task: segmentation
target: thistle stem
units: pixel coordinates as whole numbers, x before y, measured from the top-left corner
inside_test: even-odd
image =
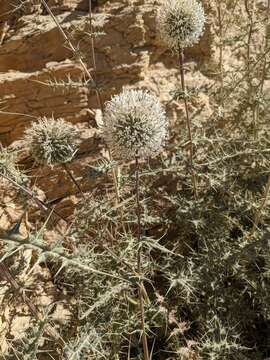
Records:
[[[8,176],[3,174],[0,175],[0,176],[4,178],[8,181],[14,186],[24,192],[30,198],[35,201],[35,202],[39,208],[45,212],[51,211],[59,218],[68,223],[68,221],[62,216],[52,207],[51,206],[46,204],[41,200],[29,189],[19,184],[14,180]]]
[[[252,97],[252,93],[255,91],[252,85],[251,63],[251,44],[252,36],[254,29],[253,8],[249,6],[249,0],[245,0],[244,3],[249,22],[249,26],[247,42],[247,78],[249,89],[248,88],[248,93],[250,98]],[[257,128],[258,116],[258,106],[257,104],[253,104],[253,110],[252,108],[253,118],[253,127],[254,139],[256,139],[258,130]]]
[[[269,43],[268,34],[267,35],[268,30],[269,18],[270,4],[270,0],[268,0],[267,4],[266,15],[267,20],[265,28],[265,37],[264,52],[267,51]],[[262,75],[261,79],[260,90],[259,90],[261,94],[263,93],[267,70],[267,63],[268,61],[267,56],[265,56],[262,69]],[[259,105],[257,102],[254,113],[255,112],[254,117],[255,115],[254,123],[256,122],[257,124],[259,117]]]
[[[140,198],[139,181],[139,159],[136,155],[135,183],[136,191],[136,196],[137,218],[137,239],[138,243],[137,262],[137,272],[139,277],[138,288],[138,293],[140,313],[140,318],[142,335],[142,339],[144,355],[144,360],[149,360],[149,354],[147,338],[145,330],[145,320],[144,307],[143,286],[143,282],[141,278],[142,272],[142,257],[141,250],[142,252],[141,241],[141,234],[142,230],[141,221]]]
[[[245,9],[248,17],[249,23],[249,27],[247,43],[247,76],[249,85],[251,88],[251,76],[250,72],[251,58],[251,42],[253,31],[254,22],[253,19],[253,11],[250,9],[249,4],[249,0],[245,0]]]
[[[66,172],[71,180],[79,191],[84,199],[85,199],[85,196],[79,184],[75,178],[72,173],[69,169],[67,165],[68,164],[63,164],[63,167]]]
[[[270,190],[270,176],[269,174],[266,188],[264,194],[262,203],[255,216],[255,218],[251,232],[250,236],[254,236],[253,235],[255,232],[261,219],[262,213],[266,205]]]
[[[92,55],[93,69],[94,69],[93,76],[96,83],[96,73],[97,69],[96,66],[95,49],[95,45],[93,33],[92,13],[92,0],[89,0],[89,21],[91,37],[91,49]]]
[[[179,48],[178,54],[179,60],[179,67],[181,78],[181,84],[184,100],[185,111],[186,117],[186,123],[188,132],[189,144],[189,159],[191,170],[193,186],[193,190],[195,198],[196,200],[198,196],[197,187],[197,182],[196,175],[194,171],[193,162],[194,153],[193,140],[191,128],[191,123],[189,115],[188,105],[186,97],[186,89],[184,71],[184,53],[182,48]]]
[[[269,42],[267,31],[268,26],[269,22],[270,4],[270,0],[268,0],[267,4],[266,15],[267,21],[265,31],[265,39],[264,52],[267,51]],[[267,60],[267,56],[264,57],[264,58],[262,74],[262,79],[260,87],[261,92],[263,92],[264,84],[266,76]]]
[[[223,35],[224,37],[223,30],[223,19],[222,15],[221,2],[218,0],[217,4],[219,31],[219,67],[220,75],[221,95],[221,104],[223,108],[224,86],[224,80],[223,61]]]

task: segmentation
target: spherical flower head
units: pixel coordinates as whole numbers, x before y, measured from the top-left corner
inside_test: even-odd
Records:
[[[167,134],[167,121],[165,112],[157,97],[144,90],[124,90],[121,94],[113,97],[106,105],[104,115],[103,133],[105,140],[112,151],[116,158],[129,159],[133,159],[136,157],[153,157],[162,147]]]
[[[189,47],[198,42],[204,30],[205,18],[203,7],[197,0],[165,0],[159,11],[158,18],[158,22],[161,36],[166,44],[171,48],[177,51],[181,48]]]
[[[48,165],[52,166],[58,164],[63,164],[72,160],[77,150],[77,142],[78,132],[74,126],[60,118],[61,119],[56,119],[52,118],[48,119],[44,117],[37,122],[32,124],[32,127],[25,131],[25,139],[29,147],[29,151],[31,155],[38,164]]]

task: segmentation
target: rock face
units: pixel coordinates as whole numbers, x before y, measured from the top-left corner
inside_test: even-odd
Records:
[[[68,47],[54,21],[44,8],[40,5],[40,1],[31,0],[23,2],[18,1],[17,8],[11,7],[8,1],[1,1],[0,6],[0,111],[0,142],[6,147],[22,136],[24,129],[40,116],[48,116],[61,117],[73,123],[85,123],[85,128],[92,129],[90,139],[84,141],[85,146],[80,158],[87,164],[97,157],[100,150],[94,117],[95,110],[99,107],[95,92],[88,83],[79,84],[84,78],[81,66]],[[96,77],[98,84],[101,88],[103,101],[109,99],[111,95],[121,90],[123,86],[145,87],[157,93],[164,102],[169,99],[169,92],[179,80],[176,57],[160,42],[155,19],[159,1],[149,0],[93,1],[93,20],[94,30],[99,33],[94,39],[97,72]],[[93,65],[89,32],[89,0],[48,0],[48,4],[75,47],[79,49],[89,69],[93,71]],[[197,63],[207,59],[211,56],[211,32],[207,27],[203,38],[199,44],[187,52],[187,59]],[[55,174],[46,170],[40,184],[44,189],[48,188],[48,182],[57,184],[50,193],[49,198],[64,197],[73,191],[73,187],[69,188],[68,181],[60,186],[55,178]],[[202,74],[198,72],[198,81],[204,81]],[[178,105],[174,105],[174,109],[179,109]]]

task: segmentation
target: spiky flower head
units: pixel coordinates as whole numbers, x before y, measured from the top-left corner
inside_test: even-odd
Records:
[[[58,164],[62,164],[72,160],[76,152],[78,141],[77,143],[78,131],[74,126],[60,118],[58,119],[44,117],[39,119],[39,121],[32,124],[32,127],[25,131],[25,139],[29,147],[29,151],[31,155],[37,163],[52,166]]]
[[[199,41],[204,29],[205,19],[204,10],[201,4],[196,0],[165,0],[159,11],[158,18],[158,22],[161,36],[166,44],[172,49],[177,50],[180,48],[190,47]]]
[[[124,90],[121,94],[114,96],[106,105],[104,115],[103,133],[105,140],[117,158],[130,159],[137,157],[143,157],[154,156],[161,149],[167,134],[167,121],[165,112],[157,97],[144,90]]]

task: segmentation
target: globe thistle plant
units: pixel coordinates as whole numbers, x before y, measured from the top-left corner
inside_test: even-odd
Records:
[[[124,90],[121,94],[113,97],[105,106],[103,132],[105,140],[116,157],[126,159],[135,159],[135,157],[143,157],[154,156],[162,146],[166,137],[167,131],[167,122],[164,110],[159,101],[155,96],[146,91],[140,90]]]
[[[57,165],[62,165],[70,178],[81,194],[83,195],[83,193],[80,186],[68,168],[66,164],[72,160],[77,150],[78,140],[77,141],[78,132],[74,125],[67,122],[61,118],[58,119],[42,117],[38,122],[32,124],[32,127],[25,131],[25,139],[29,146],[29,151],[35,161],[39,164],[52,166]]]
[[[182,93],[186,95],[186,90],[184,72],[184,48],[189,47],[198,42],[204,30],[205,18],[203,7],[197,0],[166,0],[160,9],[158,16],[158,21],[161,35],[165,43],[178,54],[179,68],[180,72]],[[184,97],[184,102],[185,108],[187,129],[190,146],[189,163],[191,170],[194,196],[197,198],[197,178],[194,171],[193,158],[193,141],[190,118],[188,110],[188,106],[186,97]]]
[[[104,137],[110,148],[117,157],[125,159],[135,159],[136,163],[135,174],[136,203],[137,215],[137,239],[138,243],[137,250],[137,267],[136,272],[139,276],[138,281],[138,293],[143,350],[144,354],[144,360],[150,360],[147,337],[145,329],[144,308],[144,289],[142,271],[142,235],[140,198],[139,183],[139,158],[154,156],[161,149],[167,134],[167,121],[165,112],[158,99],[153,95],[146,91],[140,90],[124,90],[121,94],[113,97],[111,101],[106,104],[104,115]]]
[[[77,148],[77,143],[76,138],[78,134],[76,128],[71,124],[60,118],[56,120],[52,118],[48,119],[44,117],[37,122],[32,124],[32,127],[25,131],[25,139],[29,146],[29,151],[31,155],[38,164],[48,165],[52,166],[58,164],[63,164],[69,162],[75,155]]]
[[[171,48],[177,50],[181,48],[189,47],[198,42],[203,32],[205,21],[204,11],[202,5],[196,0],[166,0],[160,9],[158,16],[159,29],[164,42]]]

